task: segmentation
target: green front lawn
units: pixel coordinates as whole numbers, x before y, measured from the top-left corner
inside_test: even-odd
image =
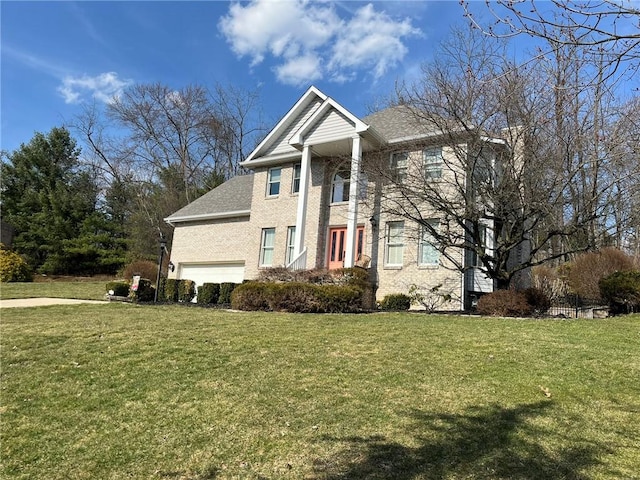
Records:
[[[41,282],[19,283],[0,283],[0,300],[43,297],[80,299],[99,300],[104,300],[105,298],[107,280],[102,281],[61,281]]]
[[[600,320],[514,320],[413,314],[319,315],[240,313],[190,307],[107,304],[3,310],[0,328],[2,370],[1,393],[1,478],[46,479],[417,479],[575,479],[640,478],[640,315]]]

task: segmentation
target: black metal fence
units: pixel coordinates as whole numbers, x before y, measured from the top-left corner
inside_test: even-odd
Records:
[[[575,295],[564,295],[566,296],[556,298],[551,302],[551,306],[548,312],[548,315],[561,318],[604,318],[608,316],[609,307],[599,299],[591,299]]]

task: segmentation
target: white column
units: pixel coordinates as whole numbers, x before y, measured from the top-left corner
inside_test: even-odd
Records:
[[[349,201],[348,205],[347,222],[347,227],[346,250],[344,262],[344,267],[347,268],[353,267],[356,260],[357,222],[358,205],[360,174],[360,166],[362,154],[362,149],[361,138],[358,134],[357,136],[352,137],[352,153],[350,179]]]
[[[303,147],[301,166],[300,187],[298,197],[294,251],[294,258],[298,257],[304,249],[305,226],[306,220],[309,185],[311,178],[311,170],[310,166],[311,160],[311,150],[309,144]]]

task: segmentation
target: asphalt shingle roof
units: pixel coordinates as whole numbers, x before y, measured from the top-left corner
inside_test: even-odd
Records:
[[[400,105],[381,110],[365,117],[362,120],[373,127],[387,142],[391,142],[416,136],[433,134],[437,129],[434,127],[429,128],[425,121],[420,119],[410,107],[404,105]]]
[[[253,187],[253,174],[241,175],[234,177],[205,194],[171,215],[166,219],[169,221],[180,218],[196,216],[222,214],[239,211],[246,211],[250,210],[251,206]]]

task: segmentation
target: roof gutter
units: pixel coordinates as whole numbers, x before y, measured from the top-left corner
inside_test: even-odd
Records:
[[[206,214],[190,215],[174,217],[170,217],[164,218],[164,221],[171,226],[175,226],[176,223],[194,222],[196,221],[213,220],[240,217],[250,216],[250,210],[237,210],[239,211],[234,211],[215,213]]]

